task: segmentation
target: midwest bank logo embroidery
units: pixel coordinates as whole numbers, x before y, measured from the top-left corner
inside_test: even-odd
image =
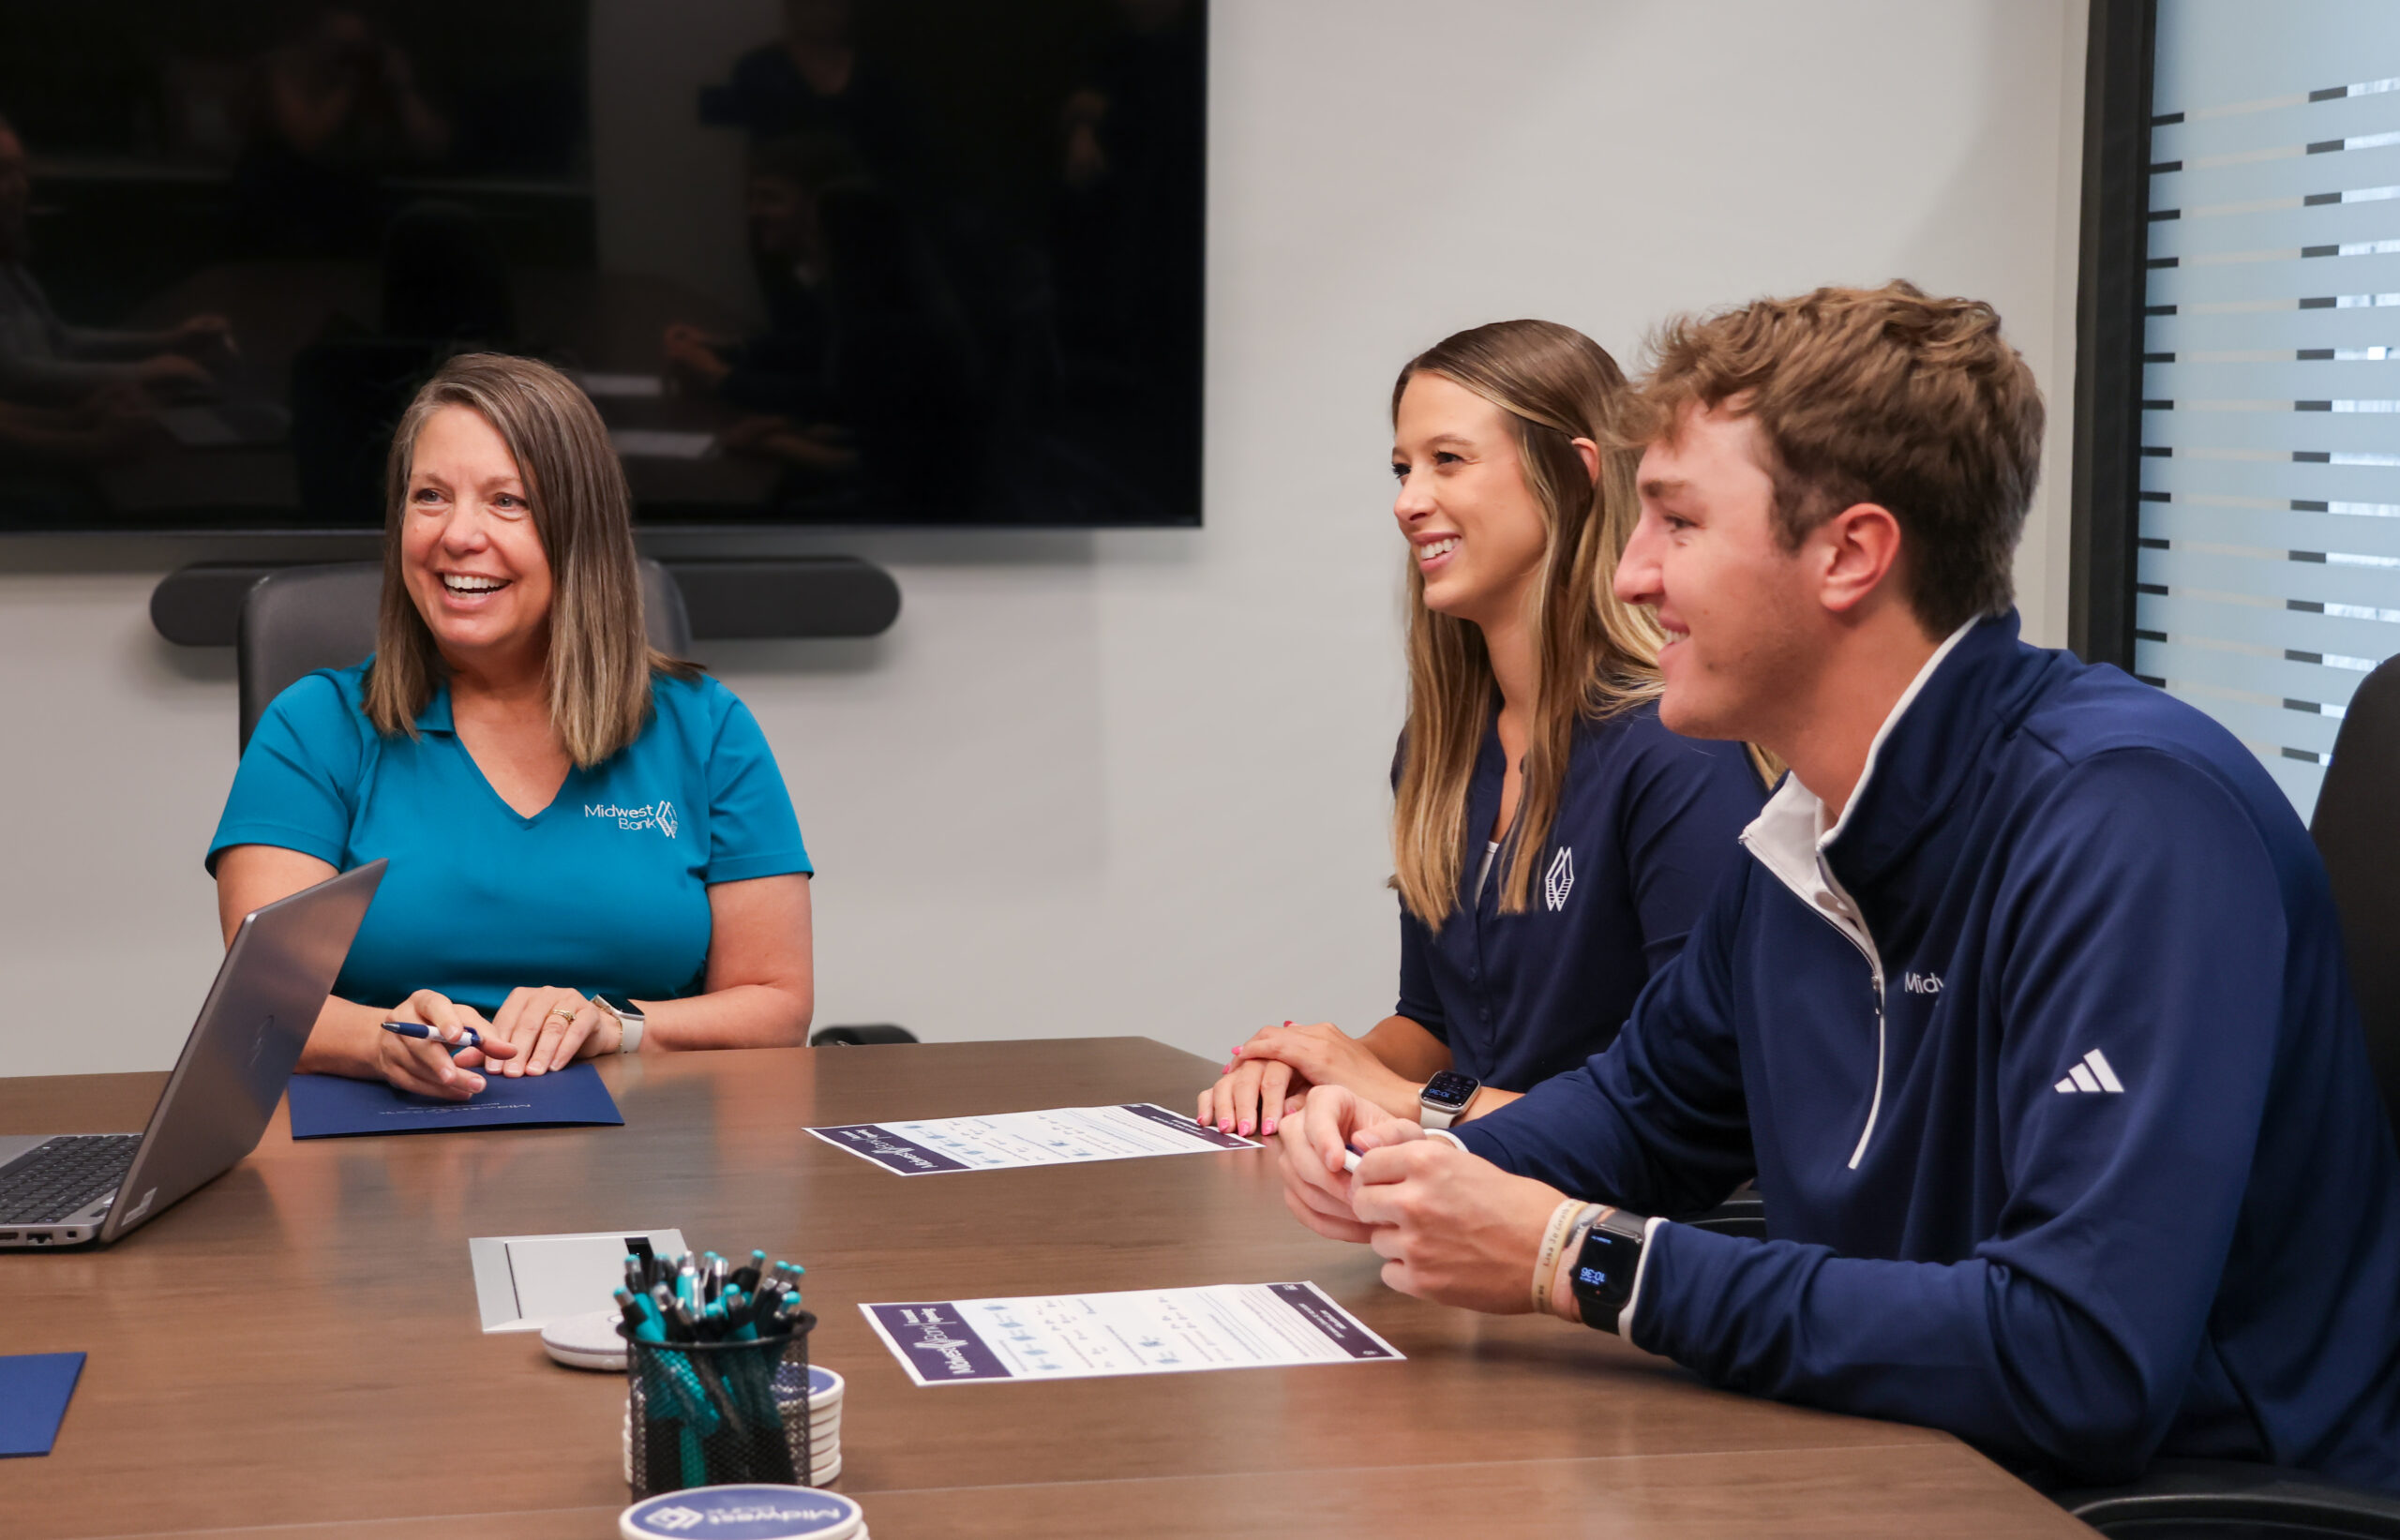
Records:
[[[613,818],[621,830],[635,830],[655,828],[670,839],[676,838],[679,827],[678,814],[670,801],[662,800],[654,803],[633,807],[625,807],[613,803],[587,804],[585,810],[586,818]]]
[[[1561,846],[1544,875],[1544,897],[1547,907],[1553,912],[1562,910],[1575,883],[1571,856],[1571,847]]]
[[[1904,989],[1906,993],[1929,995],[1938,995],[1942,992],[1943,982],[1938,975],[1911,971],[1904,975]]]

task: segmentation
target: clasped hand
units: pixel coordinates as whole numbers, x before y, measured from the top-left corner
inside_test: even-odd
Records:
[[[578,1059],[613,1051],[622,1029],[614,1019],[578,991],[557,987],[520,987],[513,991],[488,1022],[475,1010],[428,989],[416,992],[393,1011],[391,1019],[419,1023],[435,1028],[447,1042],[456,1043],[469,1028],[478,1033],[484,1046],[452,1054],[442,1043],[378,1032],[378,1068],[389,1084],[407,1092],[461,1101],[485,1088],[480,1069],[513,1077],[562,1069]]]
[[[1382,1280],[1399,1293],[1490,1313],[1526,1313],[1532,1309],[1529,1292],[1539,1247],[1551,1215],[1565,1195],[1545,1184],[1516,1175],[1425,1131],[1342,1086],[1323,1085],[1310,1091],[1300,1108],[1282,1118],[1277,1145],[1286,1204],[1304,1225],[1328,1238],[1364,1243],[1385,1259]],[[1344,1172],[1343,1154],[1353,1147],[1362,1155],[1356,1174]]]
[[[520,987],[514,989],[492,1017],[491,1034],[517,1046],[520,1054],[502,1069],[506,1075],[539,1074],[569,1066],[578,1059],[615,1051],[622,1029],[614,1017],[577,991],[560,987]]]
[[[1341,1085],[1349,1087],[1389,1114],[1403,1114],[1416,1106],[1419,1086],[1390,1069],[1358,1039],[1352,1038],[1331,1023],[1298,1024],[1290,1022],[1263,1028],[1235,1051],[1219,1082],[1199,1097],[1197,1121],[1231,1133],[1274,1135],[1283,1115],[1311,1086]]]

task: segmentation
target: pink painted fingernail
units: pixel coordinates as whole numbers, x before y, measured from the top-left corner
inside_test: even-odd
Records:
[[[1252,1132],[1252,1125],[1248,1120],[1244,1120],[1239,1124],[1237,1131],[1240,1135],[1246,1137]]]
[[[1276,1131],[1277,1123],[1272,1119],[1268,1119],[1264,1124],[1261,1130],[1263,1134],[1271,1135]]]

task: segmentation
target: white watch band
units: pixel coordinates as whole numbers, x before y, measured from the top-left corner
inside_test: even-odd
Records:
[[[604,998],[594,995],[592,999],[597,1006],[618,1023],[622,1035],[617,1052],[621,1054],[629,1054],[638,1052],[646,1027],[646,1020],[639,1015],[628,1016],[617,1010]]]

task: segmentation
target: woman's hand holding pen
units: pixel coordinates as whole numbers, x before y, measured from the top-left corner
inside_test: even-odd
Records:
[[[465,1100],[484,1088],[484,1076],[473,1072],[488,1062],[512,1059],[519,1051],[514,1044],[495,1039],[489,1025],[479,1013],[430,990],[418,990],[390,1013],[391,1021],[420,1024],[440,1034],[440,1040],[406,1037],[388,1031],[376,1032],[377,1069],[385,1080],[400,1090],[444,1099]],[[483,1039],[481,1045],[453,1053],[443,1044],[456,1042],[472,1030]]]
[[[1264,1028],[1237,1049],[1220,1082],[1201,1096],[1196,1120],[1229,1133],[1272,1135],[1294,1101],[1312,1085],[1345,1085],[1393,1115],[1415,1118],[1420,1086],[1393,1070],[1368,1047],[1329,1023],[1300,1024],[1287,1022]]]

